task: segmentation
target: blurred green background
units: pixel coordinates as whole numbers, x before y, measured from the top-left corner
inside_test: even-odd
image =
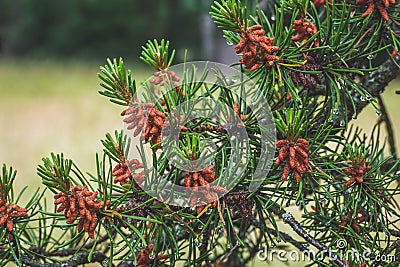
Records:
[[[106,1],[84,0],[62,0],[58,1],[48,0],[2,0],[0,12],[2,52],[4,56],[66,57],[97,58],[116,56],[138,55],[142,44],[149,38],[156,38],[165,37],[176,43],[178,48],[186,47],[195,51],[198,50],[200,37],[198,34],[189,34],[189,29],[198,32],[198,24],[195,18],[201,14],[201,1],[192,0],[178,1],[132,1],[120,0]]]
[[[2,57],[8,57],[61,58],[73,58],[102,60],[107,57],[128,56],[136,59],[139,55],[141,47],[148,39],[165,38],[171,41],[177,50],[177,57],[182,60],[187,49],[189,59],[208,59],[221,57],[220,48],[222,34],[212,23],[208,13],[213,0],[119,0],[107,1],[85,0],[0,0],[0,51]]]
[[[36,166],[41,163],[41,158],[53,152],[64,152],[66,156],[73,159],[84,170],[95,173],[95,153],[102,150],[100,139],[104,138],[105,133],[121,129],[122,123],[119,115],[121,108],[110,103],[96,92],[100,89],[97,73],[99,66],[105,64],[106,58],[123,56],[129,68],[133,69],[133,77],[139,81],[149,76],[152,71],[139,61],[140,49],[147,39],[164,38],[171,40],[172,46],[177,49],[176,63],[182,62],[186,48],[188,60],[212,60],[224,63],[233,63],[236,59],[232,46],[227,46],[220,31],[212,24],[208,14],[212,0],[152,0],[148,1],[132,0],[97,1],[93,0],[0,0],[0,162],[14,166],[18,171],[15,188],[17,192],[25,185],[32,186],[27,195],[40,185],[40,179],[36,174]],[[400,113],[399,104],[400,96],[395,95],[394,91],[400,89],[400,81],[394,81],[383,95],[394,125],[398,150],[400,138]],[[373,107],[368,107],[353,123],[365,127],[367,134],[378,118]],[[286,264],[274,260],[272,266],[304,266],[305,263]],[[255,266],[271,266],[265,263],[257,262]]]

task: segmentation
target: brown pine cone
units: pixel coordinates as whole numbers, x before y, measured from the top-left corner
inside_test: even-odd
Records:
[[[322,83],[322,74],[313,74],[302,72],[305,71],[321,71],[323,68],[319,55],[315,52],[311,53],[311,52],[305,57],[306,63],[298,68],[297,67],[298,71],[290,70],[289,74],[296,85],[301,85],[310,90],[315,90],[318,84]]]
[[[154,260],[150,258],[150,255],[152,251],[154,248],[154,244],[150,244],[147,246],[140,250],[136,256],[137,262],[137,266],[140,267],[148,267],[152,265],[153,261]],[[162,255],[157,255],[156,259],[160,260],[167,259],[169,255],[165,254],[160,254]]]
[[[248,198],[249,194],[249,192],[242,191],[238,191],[231,194],[225,197],[227,205],[228,205],[230,212],[233,216],[234,212],[233,211],[235,207],[236,209],[238,214],[243,217],[250,217],[254,214],[252,210],[254,205],[254,201],[252,199]]]
[[[350,225],[353,230],[357,233],[359,234],[361,231],[362,230],[359,224],[360,223],[365,222],[367,219],[364,214],[364,212],[362,209],[358,209],[356,215],[353,219],[353,210],[351,210],[345,215],[344,215],[342,220],[339,226],[340,228],[344,228],[348,225]]]

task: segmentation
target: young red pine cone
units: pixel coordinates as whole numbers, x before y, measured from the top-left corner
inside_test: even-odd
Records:
[[[398,53],[398,51],[395,47],[392,51],[391,55],[394,59],[397,55]]]
[[[11,233],[14,229],[14,224],[13,220],[16,219],[20,218],[24,218],[28,216],[27,209],[19,206],[15,204],[11,204],[11,203],[7,204],[5,200],[0,200],[0,226],[2,227],[6,227],[6,229]]]
[[[137,264],[138,267],[150,267],[153,262],[153,261],[150,257],[150,255],[154,247],[154,244],[149,244],[148,246],[140,250],[136,256]],[[157,258],[159,260],[167,259],[169,256],[166,254],[160,254],[162,255],[157,255],[156,259]]]
[[[395,6],[396,1],[394,0],[356,0],[356,5],[364,6],[368,7],[366,11],[362,14],[361,18],[365,18],[368,16],[377,8],[379,12],[384,20],[389,21],[390,19],[388,14],[387,9],[391,4]]]
[[[340,225],[338,226],[341,228],[345,228],[348,224],[350,221],[350,217],[349,217],[346,215],[345,215],[342,220]]]
[[[121,116],[125,116],[125,117],[123,121],[128,124],[127,129],[130,130],[135,129],[135,130],[133,134],[134,137],[138,136],[142,131],[148,119],[148,115],[149,111],[150,110],[156,106],[152,103],[146,103],[141,105],[135,106],[131,106],[125,110],[121,113]]]
[[[247,68],[253,71],[258,68],[260,64],[268,67],[273,65],[275,61],[279,59],[279,57],[275,55],[272,55],[272,53],[280,50],[280,47],[272,45],[274,41],[274,38],[269,38],[263,34],[266,32],[263,30],[261,25],[255,25],[248,28],[245,34],[238,43],[235,47],[236,53],[238,54],[242,53],[242,57],[240,61]]]
[[[317,8],[322,5],[325,5],[326,1],[327,0],[314,0],[313,2],[315,7]]]
[[[244,120],[245,121],[247,117],[247,115],[245,115],[241,114],[239,106],[240,105],[236,102],[234,102],[233,109],[235,114],[238,115],[243,124],[245,124]]]
[[[294,36],[292,38],[293,41],[302,41],[302,43],[307,41],[312,35],[316,34],[318,30],[317,29],[315,25],[309,20],[303,19],[297,19],[299,20],[295,20],[293,26],[293,30],[298,33]],[[318,41],[315,39],[316,40],[315,45],[319,47]]]
[[[207,204],[211,204],[212,207],[217,207],[218,203],[218,195],[215,191],[214,193],[212,188],[208,189],[204,189],[198,190],[202,193],[200,193],[197,200],[202,204],[198,205],[196,211],[198,215],[202,213],[203,211],[207,206]]]
[[[344,228],[348,225],[350,225],[353,230],[357,233],[359,234],[361,232],[361,228],[359,225],[359,223],[364,222],[368,219],[364,216],[364,211],[360,209],[357,211],[356,217],[352,219],[353,213],[353,211],[352,210],[347,213],[347,215],[343,216],[343,218],[340,225],[339,226],[340,228]]]
[[[297,183],[301,181],[301,175],[307,172],[311,172],[312,170],[308,160],[308,156],[310,152],[308,148],[309,142],[302,138],[298,138],[295,143],[288,140],[279,140],[276,142],[276,146],[279,150],[278,157],[276,158],[275,165],[278,166],[283,162],[286,161],[282,174],[282,180],[284,181],[288,180],[291,169],[293,172]]]
[[[162,130],[166,119],[166,115],[155,107],[153,107],[149,112],[147,121],[146,122],[140,138],[142,142],[143,141],[148,142],[150,139],[153,146],[156,151],[161,145],[162,137]]]
[[[154,83],[152,84],[157,85],[163,86],[165,82],[170,82],[168,83],[172,84],[175,82],[179,82],[180,80],[180,79],[175,73],[175,72],[168,70],[161,70],[163,71],[158,71],[154,73],[153,74],[154,78],[150,80],[150,83]]]
[[[225,194],[229,191],[223,187],[210,185],[215,179],[215,175],[213,172],[215,166],[212,165],[202,170],[197,172],[186,172],[184,176],[184,183],[185,187],[189,188],[193,188],[193,192],[190,198],[189,203],[190,207],[195,207],[199,201],[200,204],[197,208],[197,212],[199,215],[204,208],[205,208],[205,204],[201,203],[210,203],[212,206],[216,207],[218,203],[218,199],[220,194]],[[187,196],[189,196],[191,192],[190,190],[187,190]]]
[[[351,178],[343,184],[345,186],[343,187],[348,187],[352,185],[356,182],[355,178],[351,177],[353,178]]]
[[[135,171],[139,169],[143,169],[144,167],[145,166],[136,159],[130,160],[132,161],[117,164],[114,168],[112,174],[114,178],[114,183],[120,183],[121,186],[124,186],[126,184],[132,184],[132,178],[135,182],[135,183],[140,185],[144,180],[144,176],[146,175],[146,170],[142,170],[141,172],[137,173],[132,173]]]
[[[218,196],[209,192],[205,190],[198,190],[202,192],[199,195],[197,192],[193,195],[192,196],[189,203],[191,204],[190,208],[194,208],[197,204],[196,212],[198,216],[199,215],[203,213],[203,210],[207,208],[207,204],[209,203],[210,204],[214,207],[216,207],[218,203],[217,198],[218,200]]]
[[[61,205],[57,208],[57,212],[59,213],[64,211],[64,215],[67,220],[66,221],[67,224],[71,224],[75,222],[75,220],[79,218],[78,225],[78,230],[79,232],[83,230],[88,233],[90,238],[94,239],[94,232],[98,222],[97,212],[102,209],[111,202],[108,199],[105,204],[104,201],[99,202],[96,198],[99,192],[90,192],[87,186],[82,187],[77,185],[75,187],[70,180],[70,187],[69,191],[65,192],[60,192],[54,196],[56,206]]]
[[[140,140],[146,142],[150,141],[156,151],[161,145],[162,138],[161,133],[166,119],[166,115],[151,103],[146,103],[139,106],[132,106],[125,110],[120,114],[123,116],[128,116],[123,121],[129,124],[127,127],[128,130],[135,129],[133,136],[137,136],[141,133]]]
[[[145,267],[150,266],[151,263],[150,254],[154,246],[155,245],[151,244],[150,245],[144,248],[139,251],[136,257],[137,261],[137,266],[140,267]]]
[[[363,183],[364,180],[363,175],[367,173],[371,170],[371,166],[365,166],[365,160],[362,159],[362,156],[360,156],[357,162],[352,162],[353,167],[347,167],[342,169],[342,171],[346,174],[350,176],[350,179],[344,183],[344,187],[348,187],[356,183]]]

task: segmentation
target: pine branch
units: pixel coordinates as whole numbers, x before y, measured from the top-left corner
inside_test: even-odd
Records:
[[[284,241],[288,242],[301,251],[306,253],[310,251],[307,246],[304,245],[300,242],[291,237],[290,235],[284,232],[280,231],[279,232],[272,228],[267,227],[266,229],[268,232],[276,237],[279,237],[277,236],[283,237]],[[253,217],[252,222],[252,223],[255,227],[260,228],[260,223],[257,219]],[[309,256],[311,261],[315,260],[314,259],[314,255],[315,254],[311,253],[306,254]]]
[[[224,29],[225,31],[229,31],[243,34],[246,30],[248,21],[247,20],[246,10],[246,6],[242,6],[241,0],[222,0],[221,3],[214,1],[213,5],[211,6],[212,12],[210,12],[211,17],[213,18],[216,25],[220,28]]]
[[[153,171],[173,184],[196,188],[190,207],[169,206],[146,195],[138,186],[140,181],[148,182],[146,164],[129,158],[130,138],[122,131],[105,137],[102,162],[96,155],[97,175],[83,174],[71,160],[65,159],[62,154],[45,158],[37,170],[45,185],[55,194],[57,213],[43,211],[38,219],[34,218],[36,210],[28,217],[25,211],[12,219],[21,224],[14,228],[14,222],[9,217],[8,208],[23,209],[15,205],[0,205],[1,264],[13,261],[20,265],[44,267],[79,266],[91,262],[123,266],[173,266],[180,261],[210,267],[215,262],[245,266],[257,255],[260,245],[270,246],[275,235],[308,255],[313,265],[320,264],[348,267],[356,263],[339,258],[332,242],[340,232],[359,253],[365,246],[383,256],[400,251],[400,240],[390,242],[384,250],[379,229],[395,228],[399,219],[388,219],[389,215],[398,216],[399,205],[393,203],[399,191],[391,186],[399,176],[395,174],[400,164],[393,159],[383,159],[380,147],[353,133],[355,139],[333,136],[334,126],[343,131],[354,112],[360,113],[370,102],[360,97],[377,97],[382,113],[379,123],[385,122],[392,154],[396,154],[394,132],[381,95],[388,83],[399,75],[399,57],[387,61],[376,70],[369,73],[373,57],[393,47],[398,48],[396,15],[390,14],[393,22],[375,23],[381,17],[360,15],[353,5],[322,0],[306,1],[282,1],[271,7],[267,15],[260,10],[247,12],[247,1],[221,0],[213,3],[211,15],[217,25],[221,28],[228,43],[235,44],[235,52],[241,56],[241,74],[249,73],[259,91],[271,105],[276,127],[278,156],[270,173],[266,173],[260,191],[244,192],[249,179],[244,179],[237,184],[238,194],[232,189],[221,202],[213,200],[210,183],[224,176],[226,170],[237,171],[251,177],[261,159],[262,142],[269,142],[261,137],[262,125],[252,116],[259,112],[250,105],[235,102],[236,96],[218,86],[208,86],[202,91],[206,75],[197,81],[186,72],[178,77],[172,65],[174,51],[166,40],[146,42],[140,58],[156,71],[145,86],[148,93],[155,92],[163,98],[153,103],[139,103],[135,82],[121,59],[108,60],[98,75],[103,89],[100,93],[115,103],[127,107],[121,114],[130,129],[135,129],[134,136],[143,133],[144,144],[150,142],[154,151],[161,147],[161,153],[153,153]],[[172,165],[165,147],[159,146],[162,141],[161,129],[166,120],[166,112],[172,115],[185,100],[195,100],[200,96],[223,100],[244,121],[250,140],[249,164],[237,170],[228,166],[242,142],[229,145],[229,125],[224,128],[207,119],[196,119],[181,127],[178,148],[182,159],[202,160],[204,147],[200,141],[209,137],[216,147],[213,156],[215,171],[185,173]],[[308,201],[316,201],[313,213],[304,211],[304,222],[299,222],[292,214],[281,208],[285,201],[289,207],[294,201],[306,209]],[[0,197],[4,203],[12,196],[13,172],[3,169]],[[300,236],[295,238],[280,230],[275,220],[278,216]],[[197,196],[200,184],[208,189],[205,201]],[[54,239],[53,230],[59,227],[71,230]],[[90,242],[77,233],[85,230],[94,241]],[[328,142],[338,142],[337,151],[326,147]],[[326,4],[324,16],[313,7]],[[241,96],[252,96],[240,83]],[[316,248],[321,261],[309,248],[309,244]],[[153,184],[155,189],[164,189],[164,184]],[[394,236],[400,236],[398,230],[388,230]],[[27,224],[36,220],[40,223],[37,227]],[[250,115],[240,115],[240,106]],[[145,147],[140,145],[139,154],[144,155]],[[163,89],[174,89],[164,96]],[[261,208],[275,201],[266,211]],[[286,161],[285,167],[279,168],[281,161]],[[240,85],[232,80],[232,88]],[[273,197],[264,193],[273,190]],[[156,100],[149,94],[147,101]],[[386,167],[391,173],[382,173]],[[383,265],[377,261],[371,266]],[[267,227],[268,218],[273,226]],[[324,74],[326,87],[322,86]],[[221,186],[219,191],[229,191]],[[211,110],[216,116],[220,111]],[[144,171],[134,173],[139,168]]]
[[[267,228],[267,231],[273,235],[276,236],[282,236],[285,241],[290,243],[302,252],[305,252],[305,254],[307,254],[312,262],[314,259],[314,254],[312,253],[308,253],[307,252],[311,252],[310,251],[307,246],[306,246],[302,244],[298,241],[293,238],[288,234],[283,232],[277,232],[275,229],[271,228]]]
[[[21,262],[25,265],[27,266],[38,267],[56,267],[60,266],[59,264],[51,263],[42,263],[34,259],[30,258],[26,256],[24,256],[21,258]]]
[[[376,97],[383,93],[387,85],[393,80],[397,78],[400,74],[400,69],[397,67],[400,63],[400,57],[396,56],[394,59],[390,58],[377,69],[370,73],[366,73],[362,76],[356,75],[360,80],[359,84],[363,85],[363,86],[371,96]],[[317,87],[316,89],[308,93],[309,96],[326,95],[326,88],[322,87]],[[367,101],[357,101],[356,105],[357,115],[371,102]],[[348,113],[346,118],[350,121],[353,115],[354,114]],[[348,99],[347,103],[350,108],[351,105],[351,101],[352,100]]]
[[[204,230],[202,240],[201,245],[199,248],[201,255],[206,255],[203,260],[204,263],[206,267],[211,267],[211,262],[209,258],[208,249],[210,239],[212,235],[211,227],[208,227],[208,228]]]
[[[175,55],[175,49],[170,54],[169,49],[169,41],[162,39],[159,43],[155,38],[155,40],[147,42],[145,46],[142,46],[142,51],[140,59],[158,71],[166,70],[171,65]]]
[[[47,256],[54,257],[67,257],[73,255],[78,251],[81,249],[79,248],[70,248],[72,249],[67,249],[59,250],[52,252],[45,252],[46,257]],[[86,250],[90,250],[93,246],[94,244],[98,245],[104,242],[109,241],[109,236],[106,234],[101,237],[97,240],[88,243],[83,246],[82,248]],[[40,251],[38,251],[37,247],[30,247],[30,250],[36,252],[36,253],[40,253]],[[105,245],[104,248],[103,253],[106,253],[109,248],[109,246]],[[113,235],[115,235],[116,231],[113,231]],[[44,255],[43,251],[41,254]]]
[[[353,74],[353,79],[359,78],[360,80],[358,83],[362,85],[371,96],[377,98],[383,93],[387,85],[393,80],[397,78],[400,74],[400,70],[398,66],[400,63],[400,57],[397,55],[394,59],[390,58],[384,63],[376,70],[369,73],[364,73],[364,77],[357,74]],[[371,103],[368,101],[362,101],[358,100],[355,104],[356,110],[355,114],[360,114],[364,108],[368,106]],[[336,129],[333,130],[333,134],[335,131],[336,133],[342,130],[341,121],[343,119],[341,116],[340,116],[332,122]],[[315,91],[309,92],[309,96],[326,95],[326,88],[322,87],[318,87]],[[346,116],[347,121],[351,121],[354,115],[352,112],[347,112]],[[346,104],[347,108],[352,106],[352,100],[347,98]],[[383,117],[383,111],[381,111]]]
[[[126,261],[121,263],[117,266],[120,267],[129,267],[136,266],[133,261]],[[162,267],[166,267],[170,266],[159,262],[156,263],[159,264],[155,266]],[[149,266],[154,266],[150,264]]]
[[[376,70],[371,73],[372,74],[367,74],[361,77],[360,84],[362,84],[373,97],[378,97],[382,93],[383,93],[386,87],[389,83],[400,75],[400,70],[397,65],[400,64],[400,57],[398,56],[393,59],[389,59]],[[357,101],[356,105],[357,115],[370,103],[367,101]],[[347,119],[351,121],[352,114],[347,114]]]
[[[286,223],[299,235],[310,244],[317,248],[320,251],[325,255],[329,256],[331,255],[335,255],[335,254],[332,249],[326,246],[312,237],[301,225],[300,223],[296,221],[294,217],[287,211],[283,210],[283,209],[276,205],[273,205],[268,209],[280,218],[282,218],[284,223]],[[348,267],[350,266],[343,261],[343,260],[338,257],[335,256],[333,260],[338,266],[343,267]]]
[[[379,123],[385,122],[386,129],[387,133],[390,150],[391,156],[392,154],[395,159],[397,158],[397,152],[395,142],[395,136],[392,124],[391,119],[390,119],[381,95],[377,95],[378,102],[380,107],[381,117],[378,123],[381,124]]]
[[[388,160],[381,165],[381,170],[385,172],[386,172],[393,168],[393,167],[397,162],[399,160],[392,158]],[[400,171],[400,165],[398,166],[394,169],[393,169],[392,173],[396,173],[399,169]]]
[[[120,60],[114,59],[113,60],[107,59],[107,65],[100,67],[100,73],[98,73],[98,78],[102,81],[100,84],[104,89],[103,91],[99,91],[100,94],[104,96],[109,98],[110,101],[116,104],[124,106],[128,106],[131,101],[136,94],[136,86],[135,82],[132,77],[131,70],[126,70],[122,58],[118,59]]]
[[[42,263],[35,259],[33,259],[27,256],[22,256],[21,261],[24,265],[28,266],[37,267],[59,267],[64,266],[73,267],[77,267],[80,265],[97,262],[101,263],[108,258],[104,253],[97,251],[96,251],[92,253],[92,256],[91,261],[90,262],[88,258],[89,256],[89,252],[81,252],[71,258],[65,263],[60,264],[56,263]]]

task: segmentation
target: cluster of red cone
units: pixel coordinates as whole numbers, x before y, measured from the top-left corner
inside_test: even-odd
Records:
[[[348,187],[356,183],[357,182],[361,184],[364,180],[362,176],[371,170],[371,166],[365,166],[365,160],[362,159],[362,156],[360,156],[357,162],[353,162],[353,166],[351,167],[344,168],[342,169],[344,173],[350,176],[350,179],[344,183],[344,187]]]
[[[197,172],[186,172],[184,178],[184,183],[185,187],[194,189],[188,204],[192,207],[195,207],[199,201],[200,203],[197,207],[197,213],[200,214],[204,209],[206,204],[210,202],[213,207],[217,206],[218,202],[218,194],[225,194],[229,191],[220,186],[215,186],[209,185],[215,180],[215,175],[213,172],[215,166],[212,165],[202,170]],[[189,196],[191,191],[188,189],[187,194]]]
[[[246,68],[250,69],[252,71],[258,68],[260,64],[268,67],[273,65],[275,61],[280,58],[272,53],[280,50],[280,47],[272,45],[274,41],[274,38],[270,38],[264,35],[265,31],[263,30],[261,25],[255,25],[248,28],[246,32],[242,37],[238,44],[235,47],[236,53],[238,54],[242,53],[242,57],[240,62],[244,64]]]
[[[112,174],[114,178],[114,183],[119,183],[122,187],[126,184],[131,184],[133,179],[137,184],[141,184],[144,180],[144,176],[146,175],[146,170],[144,170],[144,166],[143,164],[139,162],[140,161],[136,159],[130,160],[132,161],[117,164],[114,168]],[[133,172],[139,169],[143,169],[143,170],[138,173]]]
[[[366,11],[362,14],[362,18],[366,18],[368,16],[377,8],[379,12],[384,20],[389,21],[390,19],[388,14],[387,9],[390,5],[395,5],[397,1],[393,0],[356,0],[356,5],[364,6],[368,7]]]
[[[348,225],[350,224],[352,228],[355,232],[359,233],[361,232],[361,228],[359,225],[359,223],[364,222],[368,219],[364,216],[364,211],[360,209],[361,210],[358,210],[355,218],[352,218],[353,213],[352,211],[348,212],[348,214],[344,216],[340,225],[340,228],[344,228]]]
[[[276,142],[276,147],[280,150],[277,158],[274,165],[279,166],[282,162],[286,161],[282,174],[282,180],[286,181],[288,179],[290,171],[293,170],[296,181],[300,182],[302,174],[312,171],[308,160],[308,156],[310,152],[308,148],[309,142],[303,138],[299,138],[294,142],[287,140],[280,140]]]
[[[293,25],[293,29],[297,34],[291,38],[294,41],[300,41],[304,42],[308,40],[311,36],[317,33],[317,28],[310,20],[304,19],[297,19],[299,20],[295,20]],[[315,44],[318,46],[318,43]]]
[[[168,70],[161,70],[163,71],[158,71],[154,73],[153,74],[154,78],[151,79],[150,82],[151,83],[155,85],[163,86],[165,82],[169,82],[172,84],[180,81],[180,79],[175,73],[175,72]]]
[[[161,147],[162,138],[162,134],[163,128],[170,126],[170,122],[167,119],[167,117],[164,112],[160,111],[154,104],[150,103],[144,103],[146,104],[132,106],[128,108],[121,113],[122,116],[127,116],[123,121],[128,124],[127,129],[130,130],[135,129],[133,136],[137,136],[141,133],[140,140],[146,142],[150,141],[155,151]],[[181,131],[186,131],[188,130],[185,126],[179,125]],[[159,103],[163,104],[163,108],[166,109],[166,105],[161,101]],[[179,123],[185,118],[181,117]]]
[[[94,232],[98,222],[97,212],[105,207],[104,206],[110,204],[108,199],[105,204],[104,201],[99,202],[96,198],[99,192],[90,192],[87,186],[82,187],[77,185],[73,186],[72,182],[70,182],[70,187],[69,191],[65,192],[60,192],[54,196],[55,200],[55,205],[61,205],[57,208],[57,212],[59,213],[64,211],[64,215],[67,220],[66,221],[67,224],[72,224],[75,220],[79,218],[78,225],[78,230],[79,232],[83,230],[88,233],[90,238],[94,239]]]
[[[27,209],[19,206],[15,204],[7,204],[5,200],[0,200],[0,226],[6,227],[9,232],[13,232],[14,224],[13,220],[19,218],[24,218],[28,216]]]
[[[154,244],[151,244],[147,246],[140,250],[136,257],[138,267],[146,267],[151,266],[153,261],[150,256],[151,253],[154,247]],[[166,254],[162,254],[155,257],[159,260],[167,259],[168,257],[168,255]]]
[[[137,136],[141,133],[140,141],[147,141],[151,138],[152,141],[156,141],[152,143],[154,144],[161,136],[161,132],[166,116],[163,112],[159,111],[157,107],[152,103],[147,103],[140,105],[132,106],[128,108],[121,113],[122,116],[128,116],[123,121],[128,124],[127,129],[130,130],[135,129],[133,136]]]

